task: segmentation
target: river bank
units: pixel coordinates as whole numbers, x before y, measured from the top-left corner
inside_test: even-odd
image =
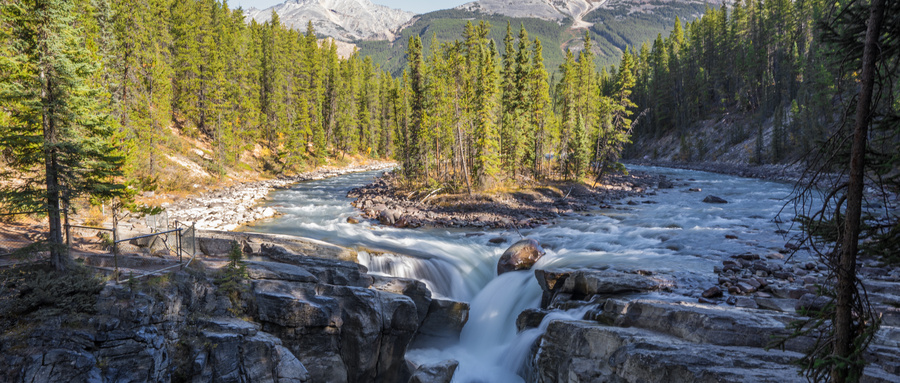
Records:
[[[804,169],[800,164],[776,164],[754,165],[738,162],[690,162],[666,161],[643,159],[630,159],[624,162],[633,165],[662,167],[703,171],[707,172],[773,181],[795,183],[803,177]]]
[[[91,375],[137,381],[165,381],[165,375],[204,381],[350,382],[355,381],[461,382],[666,381],[803,382],[794,363],[813,339],[801,338],[786,345],[787,351],[765,351],[771,337],[788,335],[785,324],[803,318],[800,308],[823,302],[813,294],[830,282],[825,271],[810,258],[785,256],[789,250],[774,218],[779,198],[791,190],[785,184],[671,169],[639,169],[664,174],[640,193],[610,203],[610,208],[560,214],[554,224],[520,229],[520,234],[540,242],[547,252],[531,269],[496,274],[498,258],[517,232],[473,227],[458,230],[402,229],[366,221],[349,223],[360,214],[345,197],[354,187],[371,182],[377,171],[302,183],[271,193],[264,206],[282,211],[284,216],[260,221],[252,230],[271,234],[198,231],[198,267],[138,286],[109,287],[101,293],[96,320],[58,317],[0,339],[1,381],[72,380]],[[884,326],[871,346],[865,382],[893,382],[900,373],[900,314],[897,284],[900,268],[887,270],[865,262],[859,272],[870,275],[867,289]],[[234,239],[248,258],[245,299],[237,306],[217,282]],[[728,200],[726,204],[703,203],[708,192]],[[301,238],[279,236],[275,233],[340,243],[344,248]],[[125,369],[136,360],[148,369]],[[231,310],[241,307],[244,313],[236,317]],[[121,256],[118,267],[129,267]]]
[[[171,203],[161,204],[166,209],[170,222],[175,220],[189,224],[194,223],[198,229],[221,230],[229,231],[258,220],[275,216],[279,213],[270,207],[259,206],[271,190],[285,187],[300,182],[323,179],[351,173],[387,169],[397,166],[395,162],[375,162],[367,164],[354,164],[340,168],[321,168],[294,176],[278,178],[270,180],[243,183],[181,199]]]
[[[347,198],[356,198],[352,205],[360,210],[362,217],[375,220],[382,224],[401,228],[430,227],[524,228],[529,228],[553,223],[556,219],[599,208],[608,208],[617,201],[645,196],[656,188],[673,184],[667,177],[639,171],[626,174],[609,174],[595,186],[574,182],[545,182],[511,191],[467,194],[438,194],[439,190],[428,190],[409,192],[400,186],[400,179],[395,175],[388,173],[368,185],[353,189],[347,194]]]

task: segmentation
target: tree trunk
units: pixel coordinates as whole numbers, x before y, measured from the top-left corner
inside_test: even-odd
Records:
[[[46,68],[43,64],[40,70],[42,114],[42,126],[44,142],[44,150],[46,189],[46,196],[48,215],[48,221],[49,230],[47,239],[50,244],[50,262],[58,270],[63,271],[68,267],[67,254],[63,247],[62,231],[60,219],[60,186],[58,177],[57,148],[56,146],[58,139],[51,108],[55,101],[51,81],[48,77]],[[45,50],[44,55],[50,55]]]
[[[856,277],[855,270],[859,236],[864,183],[864,173],[868,126],[871,120],[871,106],[874,85],[876,64],[878,56],[878,40],[884,15],[885,0],[873,0],[868,23],[862,63],[861,87],[858,99],[851,156],[845,225],[837,268],[836,310],[834,322],[835,332],[835,340],[833,355],[840,360],[846,360],[852,355],[854,338],[858,335],[854,330],[852,311],[854,302]],[[853,374],[854,366],[838,365],[832,371],[832,382],[843,383]]]

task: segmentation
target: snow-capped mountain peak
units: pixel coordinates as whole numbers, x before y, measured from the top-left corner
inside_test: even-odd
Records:
[[[575,26],[581,26],[583,16],[607,2],[607,0],[480,0],[458,6],[457,9],[480,12],[490,14],[498,14],[511,17],[532,18],[561,21],[567,18],[575,19]]]
[[[290,0],[262,10],[252,8],[246,11],[247,15],[259,22],[270,21],[273,10],[277,13],[282,23],[292,28],[304,30],[308,21],[312,20],[317,33],[346,41],[362,39],[367,40],[392,40],[397,32],[414,17],[414,13],[374,4],[368,0]]]

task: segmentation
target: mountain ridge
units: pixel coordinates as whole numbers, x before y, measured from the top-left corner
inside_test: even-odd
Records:
[[[546,20],[552,20],[562,23],[568,18],[573,19],[572,29],[591,27],[591,24],[583,21],[583,17],[610,0],[603,0],[599,1],[587,0],[523,0],[512,2],[505,0],[480,0],[460,5],[454,9],[520,18],[536,18]]]
[[[251,8],[245,11],[248,16],[259,22],[266,22],[271,20],[273,10],[277,13],[282,23],[291,28],[304,30],[308,21],[312,21],[314,27],[319,34],[347,42],[357,40],[394,40],[398,32],[415,17],[415,13],[375,4],[368,0],[288,0],[282,3],[263,9]]]

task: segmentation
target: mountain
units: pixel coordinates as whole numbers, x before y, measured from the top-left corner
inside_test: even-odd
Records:
[[[414,13],[374,4],[368,0],[289,0],[283,3],[261,10],[254,8],[247,9],[246,14],[258,22],[265,22],[271,19],[273,10],[277,13],[282,23],[294,29],[305,30],[307,23],[311,20],[318,34],[345,41],[362,40],[394,40],[398,31],[414,17]]]
[[[420,15],[398,33],[398,38],[392,41],[355,41],[362,56],[369,55],[385,69],[396,75],[400,74],[405,65],[405,54],[409,36],[420,35],[427,51],[433,34],[441,43],[460,39],[466,22],[488,21],[492,26],[489,38],[502,44],[507,22],[511,24],[514,34],[518,33],[519,25],[524,25],[530,37],[540,39],[544,47],[544,58],[548,71],[555,72],[564,60],[565,50],[570,49],[576,51],[582,48],[584,32],[590,33],[598,67],[618,65],[622,54],[629,47],[639,48],[643,42],[652,43],[658,34],[667,35],[672,29],[677,16],[684,22],[690,22],[704,13],[707,7],[719,4],[721,0],[707,2],[696,0],[669,0],[665,1],[629,0],[607,0],[600,2],[581,0],[483,0],[465,4],[454,9],[441,10]]]
[[[653,13],[654,9],[667,7],[679,4],[692,4],[718,6],[724,3],[730,3],[734,0],[679,0],[659,1],[637,0],[519,0],[515,1],[507,0],[478,0],[458,6],[456,9],[484,14],[499,15],[517,18],[536,18],[546,20],[555,20],[563,24],[569,18],[572,22],[570,28],[588,28],[594,24],[585,18],[597,9],[627,9],[629,14],[638,13]]]
[[[568,18],[573,20],[574,27],[590,26],[582,24],[581,19],[588,13],[604,4],[606,0],[601,1],[579,0],[520,0],[516,1],[502,0],[480,0],[460,5],[456,9],[487,14],[495,14],[518,18],[536,18],[546,20],[556,20],[561,22]]]
[[[531,38],[538,38],[543,42],[545,60],[548,70],[554,73],[562,62],[567,49],[580,50],[585,30],[592,36],[597,66],[617,65],[622,53],[629,47],[639,48],[642,43],[652,41],[659,34],[666,35],[672,29],[676,16],[687,22],[696,19],[710,6],[717,6],[734,0],[482,0],[464,4],[453,9],[441,10],[420,15],[373,4],[368,0],[290,0],[261,11],[252,8],[245,13],[259,22],[269,21],[273,11],[277,12],[282,23],[299,30],[305,30],[307,22],[311,19],[318,34],[354,44],[362,56],[370,56],[385,69],[398,76],[405,66],[406,46],[410,36],[420,35],[427,50],[433,34],[442,43],[459,39],[467,21],[486,20],[493,26],[489,37],[500,43],[503,39],[508,21],[517,34],[520,24],[525,26]]]

